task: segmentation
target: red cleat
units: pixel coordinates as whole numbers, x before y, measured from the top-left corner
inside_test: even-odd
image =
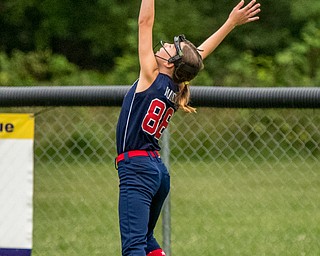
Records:
[[[149,253],[147,256],[165,256],[165,254],[163,250],[162,249],[159,249],[155,250]]]

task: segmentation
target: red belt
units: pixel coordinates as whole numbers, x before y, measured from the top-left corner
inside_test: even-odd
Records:
[[[158,151],[154,151],[138,150],[134,150],[119,154],[115,161],[116,165],[121,161],[123,161],[125,158],[125,153],[127,153],[129,159],[130,158],[142,156],[150,156],[155,158],[160,157],[160,155]]]

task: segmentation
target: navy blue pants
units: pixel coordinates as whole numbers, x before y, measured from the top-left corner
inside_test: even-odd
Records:
[[[125,160],[118,163],[118,173],[120,181],[119,210],[119,215],[122,249],[122,256],[145,256],[151,251],[161,248],[154,237],[154,230],[164,202],[169,192],[170,186],[170,177],[166,167],[162,162],[160,158],[151,156],[143,157],[137,157],[129,158],[125,152]]]

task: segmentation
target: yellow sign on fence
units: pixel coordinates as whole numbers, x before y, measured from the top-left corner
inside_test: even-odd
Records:
[[[0,206],[0,255],[7,255],[22,256],[31,255],[32,244],[33,210],[33,170],[34,166],[33,159],[34,131],[34,118],[32,114],[0,114]]]
[[[34,135],[34,119],[33,115],[29,114],[0,114],[0,139],[33,139]]]

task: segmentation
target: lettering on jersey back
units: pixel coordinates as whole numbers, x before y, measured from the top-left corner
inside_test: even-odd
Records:
[[[174,103],[175,103],[176,95],[176,93],[168,87],[167,87],[165,92],[164,95],[167,99]]]

